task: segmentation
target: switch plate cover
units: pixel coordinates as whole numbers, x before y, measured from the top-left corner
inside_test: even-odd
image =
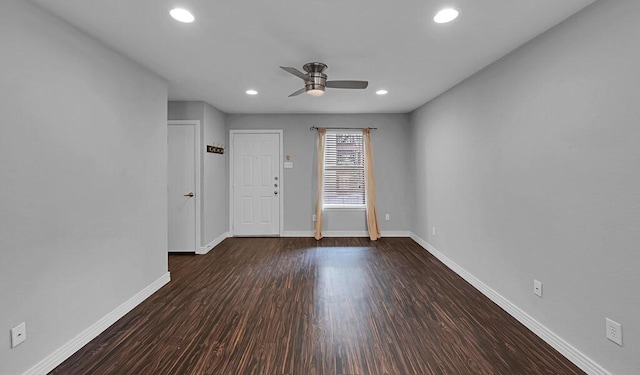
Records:
[[[539,281],[534,279],[534,294],[540,297],[542,297],[542,283]]]
[[[11,348],[14,348],[19,345],[26,340],[26,324],[27,323],[23,322],[17,326],[11,329]]]

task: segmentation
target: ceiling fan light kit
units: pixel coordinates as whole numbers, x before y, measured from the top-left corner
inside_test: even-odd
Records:
[[[351,89],[365,89],[368,85],[368,81],[327,81],[327,75],[323,72],[328,68],[326,64],[315,62],[304,64],[303,68],[306,72],[306,74],[293,67],[286,67],[280,66],[280,68],[304,80],[305,82],[305,87],[289,95],[289,97],[300,95],[305,92],[311,96],[319,97],[323,95],[326,88]]]
[[[324,90],[322,89],[306,89],[306,91],[308,95],[318,97],[323,95],[324,94]]]

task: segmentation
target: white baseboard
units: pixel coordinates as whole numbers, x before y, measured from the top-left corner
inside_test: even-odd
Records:
[[[330,231],[322,231],[323,238],[324,237],[369,237],[369,233],[366,231],[334,231],[328,230]]]
[[[314,237],[314,231],[284,231],[281,236],[282,237]]]
[[[323,231],[323,237],[369,237],[368,231]],[[315,233],[314,231],[285,231],[280,237],[314,237]]]
[[[368,231],[327,231],[322,233],[324,237],[368,237],[370,236]],[[380,231],[381,237],[410,237],[410,232],[406,231]]]
[[[409,236],[449,268],[456,273],[513,317],[546,342],[581,369],[590,375],[612,375],[607,371],[595,362],[545,326],[543,325],[517,306],[478,279],[427,242],[413,233]]]
[[[369,233],[366,231],[323,231],[323,237],[369,237]],[[314,231],[284,231],[281,237],[314,237]],[[382,237],[410,237],[411,232],[407,231],[382,231],[381,234]]]
[[[205,246],[200,248],[198,252],[195,253],[201,255],[202,255],[206,254],[216,246],[222,242],[224,240],[229,237],[230,237],[230,233],[229,232],[225,232]]]
[[[387,237],[409,237],[411,236],[411,232],[407,231],[381,231],[381,236],[382,238]]]
[[[22,375],[44,375],[51,371],[81,348],[88,343],[146,299],[170,281],[170,274],[168,271],[158,279],[112,311],[68,342],[28,370]]]

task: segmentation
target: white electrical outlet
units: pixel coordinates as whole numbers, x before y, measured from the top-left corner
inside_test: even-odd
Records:
[[[17,326],[13,328],[10,330],[11,334],[11,348],[14,348],[26,340],[26,324],[27,323],[23,322]]]
[[[312,216],[312,221],[315,222],[316,220],[316,216],[314,213]]]
[[[391,214],[387,213],[385,215],[385,220],[388,221],[390,220],[390,215]]]
[[[533,290],[534,294],[540,297],[542,297],[542,282],[539,281],[534,279],[534,285]]]
[[[622,341],[622,325],[608,318],[606,318],[606,337],[611,341],[619,345],[619,346],[623,346]]]
[[[432,228],[432,235],[435,236],[436,236],[436,228],[434,225]]]

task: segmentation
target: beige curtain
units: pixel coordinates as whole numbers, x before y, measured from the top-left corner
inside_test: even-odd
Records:
[[[371,136],[369,128],[363,129],[363,134],[365,157],[365,196],[366,208],[367,224],[370,237],[371,240],[376,240],[381,237],[378,224],[376,200],[375,195],[374,170],[373,166],[372,149]]]
[[[324,170],[324,159],[326,136],[326,128],[317,128],[318,135],[317,150],[317,185],[316,208],[315,237],[316,241],[322,239],[322,224],[323,202],[323,192]]]

